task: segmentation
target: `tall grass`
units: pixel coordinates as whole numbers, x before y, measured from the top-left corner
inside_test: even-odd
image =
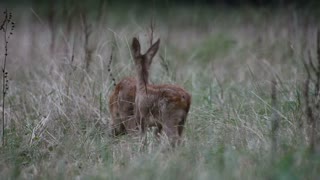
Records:
[[[90,36],[86,37],[83,31],[85,24],[81,24],[81,20],[73,20],[71,30],[61,22],[55,26],[55,55],[51,56],[50,28],[46,19],[34,9],[22,8],[13,10],[17,27],[9,45],[7,67],[11,74],[10,89],[6,97],[9,106],[5,109],[8,119],[6,129],[7,145],[0,151],[0,176],[6,179],[58,179],[80,178],[85,179],[245,179],[318,179],[320,170],[320,162],[319,151],[311,154],[307,152],[309,139],[306,118],[303,112],[303,84],[306,74],[302,61],[308,48],[315,56],[315,44],[314,39],[317,25],[308,11],[292,9],[255,9],[248,7],[239,9],[194,7],[177,7],[164,10],[153,11],[155,26],[154,36],[162,38],[159,55],[153,61],[151,77],[153,83],[174,83],[185,87],[192,95],[192,104],[184,132],[184,144],[174,149],[167,149],[166,141],[158,143],[149,132],[146,150],[140,153],[138,137],[125,136],[115,139],[108,136],[108,121],[110,117],[107,107],[108,97],[113,88],[112,80],[109,76],[108,61],[112,50],[113,54],[112,72],[118,81],[125,76],[134,76],[133,64],[128,45],[133,36],[139,36],[143,49],[149,46],[148,27],[152,16],[150,10],[142,14],[139,8],[127,9],[120,12],[110,7],[101,20],[90,21],[92,29]],[[94,47],[91,53],[90,66],[87,66],[85,47]],[[272,123],[276,113],[278,121],[277,134],[272,133]],[[272,88],[276,88],[276,106],[272,99]],[[275,134],[276,150],[272,152],[272,138]]]

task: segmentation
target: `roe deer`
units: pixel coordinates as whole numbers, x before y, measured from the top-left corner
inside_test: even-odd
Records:
[[[138,130],[139,126],[138,122],[133,119],[135,119],[134,114],[134,108],[136,92],[136,78],[126,77],[117,84],[115,85],[115,89],[111,95],[109,99],[109,108],[111,115],[111,119],[110,123],[111,125],[112,135],[116,136],[134,132]],[[109,68],[108,68],[110,72],[110,66],[112,59],[112,55],[110,58]],[[150,63],[146,68],[149,69],[151,62],[151,58]],[[112,77],[111,73],[110,74]]]
[[[135,119],[140,126],[141,135],[144,135],[146,127],[155,126],[158,128],[158,132],[164,131],[173,146],[180,141],[187,115],[188,114],[191,102],[191,96],[186,90],[176,85],[165,84],[161,85],[152,85],[148,83],[149,71],[152,60],[159,48],[160,39],[150,47],[148,51],[144,54],[141,54],[141,49],[140,44],[137,38],[133,38],[131,50],[133,55],[135,67],[137,74],[135,105]]]

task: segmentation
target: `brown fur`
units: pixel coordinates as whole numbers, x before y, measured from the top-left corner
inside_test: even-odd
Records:
[[[132,120],[134,117],[134,107],[136,91],[136,80],[133,78],[127,77],[122,80],[116,85],[115,89],[111,95],[109,101],[109,108],[111,115],[111,119],[110,123],[112,132],[112,135],[116,136],[118,135],[122,135],[135,130],[137,127],[134,120]]]
[[[145,54],[141,55],[140,50],[140,42],[134,37],[132,45],[132,51],[134,58],[135,66],[137,74],[137,84],[135,102],[135,116],[136,124],[140,124],[140,132],[144,135],[146,127],[154,126],[158,127],[159,134],[163,130],[173,145],[180,141],[187,115],[189,111],[191,102],[191,95],[182,88],[176,85],[165,84],[161,85],[150,85],[148,82],[149,71],[151,62],[159,47],[159,40],[149,48],[149,49]]]

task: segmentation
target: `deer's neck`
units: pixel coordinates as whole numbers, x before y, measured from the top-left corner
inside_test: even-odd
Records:
[[[139,73],[138,71],[137,82],[137,90],[139,93],[146,94],[147,92],[147,86],[149,83],[149,73],[146,69],[142,69]]]

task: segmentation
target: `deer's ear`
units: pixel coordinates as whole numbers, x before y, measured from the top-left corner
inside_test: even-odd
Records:
[[[137,38],[135,37],[134,36],[132,43],[132,45],[131,50],[134,57],[136,57],[140,56],[141,47],[139,42]]]
[[[157,52],[159,48],[160,40],[159,38],[148,50],[145,54],[146,57],[149,62],[151,63],[151,62],[153,58]]]

